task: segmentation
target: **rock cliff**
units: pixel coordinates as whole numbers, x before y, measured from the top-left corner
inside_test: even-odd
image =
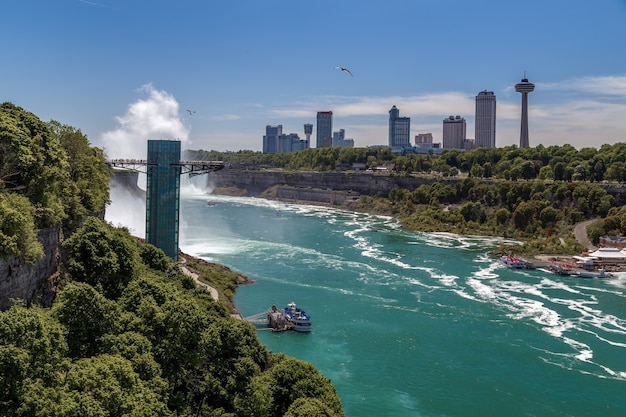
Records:
[[[44,306],[50,306],[54,298],[55,288],[59,283],[60,277],[59,268],[61,257],[60,226],[52,228],[44,229],[39,232],[38,237],[44,248],[44,257],[33,265],[24,264],[16,257],[12,257],[0,259],[0,310],[5,310],[11,307],[16,301],[21,300],[26,306],[34,302]]]
[[[270,188],[276,186],[285,186],[293,188],[289,193],[292,197],[299,193],[304,196],[311,195],[311,189],[332,191],[336,192],[340,191],[358,195],[387,196],[393,188],[402,188],[413,190],[423,184],[432,184],[435,179],[363,172],[290,172],[263,170],[226,169],[209,174],[207,181],[210,188],[236,188],[247,191],[248,196],[258,196]],[[325,199],[329,197],[323,193],[315,192],[313,194]],[[452,184],[457,183],[456,179],[445,180]],[[303,200],[309,200],[312,198],[299,198]]]

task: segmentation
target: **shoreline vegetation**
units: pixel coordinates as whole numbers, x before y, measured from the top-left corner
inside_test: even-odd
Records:
[[[567,242],[562,236],[558,240],[557,247],[562,250],[545,251],[550,246],[541,244],[528,237],[518,237],[510,240],[517,240],[519,244],[503,243],[489,253],[496,259],[506,255],[527,257],[528,261],[538,268],[546,268],[553,264],[555,259],[567,264],[576,264],[574,256],[596,248],[587,237],[587,227],[602,220],[593,218],[562,229],[561,234],[570,235]],[[261,193],[258,197],[263,199],[272,200],[295,204],[309,204],[377,215],[393,217],[400,223],[403,228],[416,232],[441,232],[461,235],[491,237],[510,238],[512,237],[495,234],[481,233],[473,233],[466,227],[460,227],[456,224],[435,226],[428,224],[424,227],[415,227],[419,224],[410,221],[410,216],[403,215],[388,199],[381,197],[360,196],[356,199],[347,200],[339,204],[316,200],[303,200],[278,197],[275,185]],[[218,187],[213,189],[209,195],[219,195],[245,197],[249,195],[247,190],[235,187]],[[460,204],[444,205],[441,210],[446,211],[458,209]]]
[[[513,255],[520,255],[532,257],[547,255],[545,249],[556,243],[551,239],[549,245],[545,242],[535,242],[532,237],[520,235],[513,235],[509,236],[492,233],[487,229],[479,229],[482,233],[476,233],[477,229],[473,228],[472,225],[448,223],[440,224],[427,223],[423,224],[413,221],[411,215],[404,213],[402,207],[398,207],[387,198],[381,197],[360,196],[356,199],[343,202],[339,204],[334,204],[323,201],[284,198],[276,197],[275,186],[258,195],[259,198],[297,204],[308,204],[341,209],[375,215],[394,217],[404,229],[416,232],[439,232],[470,236],[499,237],[519,242],[519,244],[503,244],[491,252],[492,256]],[[559,256],[577,255],[590,248],[594,247],[588,239],[577,238],[574,234],[575,225],[571,225],[561,232],[570,235],[567,239],[558,238],[557,246],[560,250],[554,250],[546,256]],[[211,194],[239,197],[249,197],[247,190],[234,187],[218,188],[212,189]],[[459,205],[450,204],[441,207],[442,211],[458,210]],[[591,221],[581,222],[590,225],[601,220],[595,219]],[[586,238],[586,227],[584,233]]]

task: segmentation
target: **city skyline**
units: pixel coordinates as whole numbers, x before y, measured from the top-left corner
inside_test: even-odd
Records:
[[[316,111],[333,109],[333,123],[343,128],[359,147],[388,144],[388,109],[395,104],[411,122],[411,142],[417,134],[432,132],[434,143],[442,143],[442,119],[452,114],[465,117],[470,137],[475,130],[475,96],[482,90],[493,91],[497,99],[497,146],[519,145],[521,103],[514,86],[525,74],[536,86],[529,103],[529,146],[570,144],[578,148],[626,141],[626,57],[615,50],[616,40],[626,38],[626,0],[547,2],[529,0],[523,4],[506,2],[442,0],[341,1],[320,0],[313,5],[305,2],[242,0],[227,2],[144,0],[51,1],[25,0],[2,5],[7,39],[0,81],[0,100],[12,102],[46,121],[52,119],[78,128],[111,157],[144,157],[147,139],[181,139],[183,149],[231,151],[247,149],[261,152],[264,126],[282,124],[286,132],[302,132],[303,123],[315,124]],[[532,29],[527,30],[516,18],[523,11],[532,11]],[[337,67],[349,68],[352,75],[339,71]],[[326,10],[322,19],[315,10]]]

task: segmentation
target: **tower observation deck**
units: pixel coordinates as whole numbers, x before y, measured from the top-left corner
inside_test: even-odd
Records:
[[[515,85],[515,90],[522,94],[521,124],[520,139],[520,148],[529,147],[528,120],[528,94],[534,91],[535,86],[532,82],[531,84],[528,79],[524,77],[520,82]]]
[[[180,174],[186,174],[192,176],[205,174],[222,169],[225,164],[221,161],[180,161],[180,142],[168,140],[148,140],[148,156],[146,160],[126,159],[115,159],[107,161],[110,166],[139,172],[147,173],[146,186],[146,242],[152,244],[161,249],[177,263],[178,260],[180,185]]]

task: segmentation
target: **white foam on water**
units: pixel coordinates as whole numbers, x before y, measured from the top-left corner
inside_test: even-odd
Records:
[[[472,287],[479,298],[484,299],[492,299],[496,298],[494,290],[491,286],[487,285],[478,279],[468,279],[467,283]]]

